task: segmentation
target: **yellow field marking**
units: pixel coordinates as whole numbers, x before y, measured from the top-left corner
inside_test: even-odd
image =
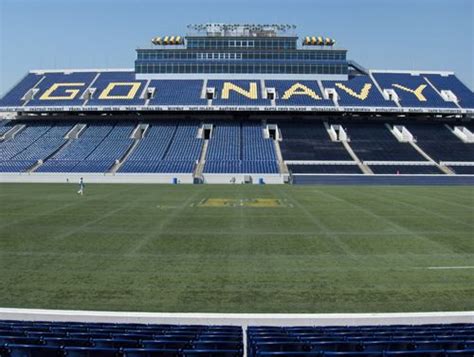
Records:
[[[240,199],[218,198],[209,198],[200,201],[196,206],[199,207],[215,207],[219,208],[226,207],[240,207],[263,208],[269,208],[290,207],[284,200],[269,198]]]

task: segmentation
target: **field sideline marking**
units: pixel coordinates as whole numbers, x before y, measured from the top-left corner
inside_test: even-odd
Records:
[[[426,269],[431,270],[440,270],[447,269],[445,270],[452,269],[474,269],[474,266],[441,266],[437,267],[429,267]]]

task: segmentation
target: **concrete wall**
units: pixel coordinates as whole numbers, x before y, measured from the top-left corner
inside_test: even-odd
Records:
[[[86,183],[125,183],[148,184],[173,184],[175,177],[179,184],[193,184],[193,174],[160,174],[150,173],[132,174],[118,173],[114,174],[90,173],[0,173],[0,183],[57,183],[78,182],[82,176]],[[244,183],[246,175],[240,174],[204,174],[204,183],[213,184],[239,184]],[[278,174],[271,174],[265,175],[251,174],[252,180],[254,184],[259,184],[262,177],[265,184],[279,184],[283,183],[283,176]]]

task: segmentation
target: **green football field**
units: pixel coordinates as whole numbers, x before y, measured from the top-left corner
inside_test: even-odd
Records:
[[[77,184],[0,184],[0,307],[149,311],[165,312],[360,312],[435,311],[474,310],[474,187],[307,186],[185,185],[87,185],[85,197],[77,194]]]

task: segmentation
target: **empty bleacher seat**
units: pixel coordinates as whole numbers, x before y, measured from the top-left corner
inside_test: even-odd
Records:
[[[259,80],[209,80],[206,87],[215,89],[215,97],[212,102],[212,105],[227,106],[267,106],[271,105],[271,101],[262,97],[262,90]]]
[[[338,101],[339,106],[356,107],[364,106],[371,107],[394,107],[397,105],[392,101],[386,100],[375,85],[369,76],[365,75],[361,75],[357,76],[351,77],[346,81],[323,81],[322,84],[324,88],[331,88],[335,90],[338,95],[339,100]]]
[[[146,101],[144,94],[143,96],[147,82],[146,80],[139,80],[135,79],[135,72],[101,72],[99,76],[91,86],[95,91],[91,99],[87,100],[87,106],[137,106],[144,105]]]
[[[455,135],[442,123],[421,123],[417,124],[407,124],[406,126],[409,131],[415,136],[417,145],[427,153],[430,157],[436,161],[465,161],[469,162],[474,161],[474,145],[471,143],[467,143],[463,142]]]
[[[175,106],[184,105],[188,106],[197,105],[207,105],[207,99],[201,98],[201,94],[204,84],[204,80],[151,80],[149,87],[155,88],[154,97],[150,100],[148,105],[160,105]]]
[[[275,88],[277,96],[275,100],[276,105],[281,106],[326,106],[330,107],[335,105],[331,99],[325,99],[320,89],[317,81],[297,80],[266,80],[265,83],[266,87],[271,88]]]
[[[332,142],[322,122],[313,122],[309,121],[299,121],[297,123],[290,121],[284,121],[277,123],[280,129],[283,137],[280,144],[282,155],[284,160],[316,160],[331,161],[335,160],[340,161],[352,161],[351,157],[341,142]]]
[[[423,74],[417,75],[413,75],[409,73],[383,73],[375,72],[372,74],[382,89],[389,89],[394,90],[399,98],[399,102],[402,107],[411,108],[415,107],[432,108],[457,108],[454,103],[445,101],[431,86],[424,78]]]

